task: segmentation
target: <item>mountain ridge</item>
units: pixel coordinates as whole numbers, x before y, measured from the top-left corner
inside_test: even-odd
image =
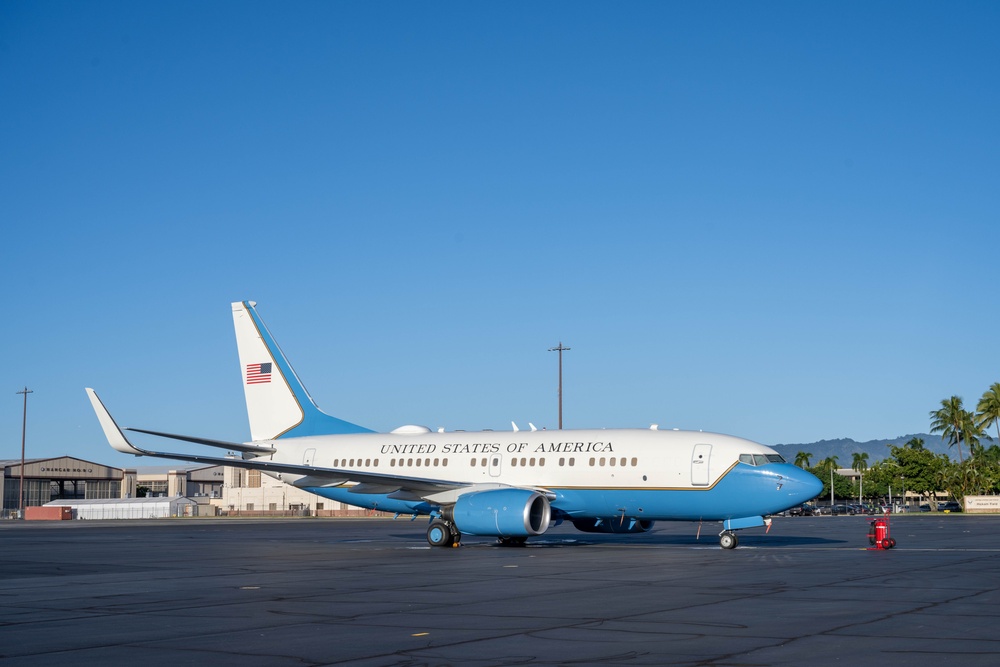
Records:
[[[836,456],[840,468],[851,468],[854,453],[868,453],[868,466],[891,457],[890,447],[902,445],[914,438],[924,439],[924,448],[936,454],[944,454],[957,461],[957,449],[950,446],[941,436],[921,433],[903,435],[893,438],[858,442],[851,438],[839,438],[799,444],[780,444],[771,446],[792,464],[800,451],[810,453],[809,464],[814,466],[827,457]]]

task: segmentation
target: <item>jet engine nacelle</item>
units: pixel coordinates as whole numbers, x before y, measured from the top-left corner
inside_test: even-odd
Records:
[[[653,520],[640,520],[632,518],[610,517],[606,518],[586,519],[573,520],[574,527],[582,532],[597,533],[643,533],[651,530],[654,524]]]
[[[537,492],[525,489],[515,489],[511,488],[474,492],[460,496],[449,514],[455,525],[461,533],[485,536],[508,537],[528,537],[542,534],[548,529],[551,516],[551,507],[547,497]]]

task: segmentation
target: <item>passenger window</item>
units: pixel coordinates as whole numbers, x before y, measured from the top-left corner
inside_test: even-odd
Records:
[[[379,461],[380,460],[376,459],[374,461],[374,466],[377,467],[378,467],[379,463]]]
[[[487,466],[487,460],[484,456],[481,461],[482,466],[485,467]]]
[[[545,464],[545,459],[544,457],[540,457],[539,460],[539,466],[544,466]]]
[[[417,458],[419,459],[416,459],[416,466],[419,467],[421,466],[421,459]]]
[[[610,457],[609,463],[612,467],[616,466],[616,460],[613,456],[611,459]]]
[[[413,465],[413,459],[407,459],[407,465],[408,467],[412,467]]]
[[[530,467],[534,467],[535,465],[535,458],[533,457],[531,457],[529,461],[529,465]]]
[[[442,466],[445,467],[448,465],[448,459],[446,458],[445,457],[442,461]]]
[[[511,461],[511,467],[516,467],[517,465],[517,458],[512,458]]]
[[[571,467],[575,465],[575,459],[574,457],[570,457],[569,460],[569,466],[571,466]]]
[[[638,466],[637,465],[637,458],[633,457],[631,460],[631,465],[634,467]]]
[[[565,464],[565,459],[564,457],[559,459],[559,466],[564,466]]]
[[[599,465],[604,468],[606,461],[605,457],[601,457],[599,461]]]
[[[477,462],[478,461],[474,458],[472,459],[471,460],[471,467],[475,467]]]
[[[439,459],[435,458],[434,461],[434,466],[437,467],[439,466]]]
[[[370,467],[370,463],[371,463],[370,459],[365,459],[365,467]]]
[[[596,459],[593,457],[592,456],[589,460],[589,465],[593,467],[595,464]]]

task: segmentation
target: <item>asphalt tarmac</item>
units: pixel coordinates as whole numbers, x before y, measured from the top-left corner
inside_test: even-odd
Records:
[[[741,531],[738,549],[726,552],[717,546],[718,524],[705,524],[696,540],[697,524],[663,523],[646,535],[589,535],[562,525],[520,547],[496,547],[486,538],[466,537],[459,549],[430,549],[423,538],[427,521],[187,519],[139,521],[0,522],[0,661],[4,666],[89,665],[481,665],[990,665],[1000,664],[1000,516],[926,515],[895,517],[890,526],[898,547],[887,551],[868,551],[866,517],[777,518],[769,534],[760,529]]]

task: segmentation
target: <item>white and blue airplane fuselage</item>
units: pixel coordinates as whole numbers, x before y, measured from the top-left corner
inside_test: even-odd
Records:
[[[252,302],[236,302],[233,311],[252,438],[248,443],[225,442],[137,429],[132,430],[240,452],[237,459],[141,449],[128,440],[91,388],[87,390],[108,440],[115,449],[133,454],[255,469],[324,498],[364,508],[431,517],[426,537],[435,546],[457,545],[462,534],[496,536],[501,543],[516,544],[546,531],[553,522],[569,521],[580,530],[591,532],[645,532],[658,520],[722,521],[721,546],[732,549],[739,543],[734,530],[770,524],[767,517],[817,497],[823,486],[815,476],[790,464],[769,447],[737,437],[699,431],[624,429],[446,432],[410,425],[382,434],[320,412],[259,317]]]

